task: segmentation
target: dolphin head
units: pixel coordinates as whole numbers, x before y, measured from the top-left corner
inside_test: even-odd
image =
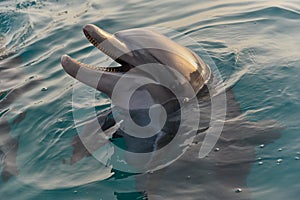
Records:
[[[82,63],[66,55],[62,56],[61,63],[64,69],[68,74],[82,82],[93,87],[111,97],[114,89],[118,81],[121,77],[128,80],[126,85],[134,84],[137,79],[149,80],[148,83],[156,83],[165,82],[164,87],[149,86],[140,88],[141,92],[136,94],[136,101],[140,101],[139,104],[142,104],[151,100],[151,105],[154,101],[161,103],[167,101],[174,96],[172,92],[168,92],[166,88],[175,88],[182,98],[186,97],[185,90],[185,86],[189,85],[194,91],[196,95],[210,78],[210,69],[194,52],[178,44],[166,37],[152,30],[144,28],[140,28],[121,31],[111,34],[92,24],[89,24],[83,27],[83,31],[88,40],[96,47],[115,61],[120,65],[117,67],[98,67]],[[161,72],[151,71],[152,66],[158,66],[164,68]],[[142,95],[145,100],[140,100]],[[179,73],[181,78],[177,77]],[[117,95],[121,96],[122,92]],[[147,66],[141,68],[140,66]]]

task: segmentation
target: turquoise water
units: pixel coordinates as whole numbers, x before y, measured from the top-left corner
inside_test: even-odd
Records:
[[[91,157],[85,158],[84,162],[79,162],[73,165],[66,164],[72,153],[71,141],[77,134],[72,111],[72,88],[81,86],[64,72],[60,64],[60,56],[67,53],[77,59],[83,59],[93,48],[84,36],[81,30],[83,25],[93,23],[112,33],[120,30],[139,27],[160,27],[174,30],[190,37],[204,48],[217,65],[227,87],[233,87],[233,92],[243,111],[242,115],[252,121],[267,120],[276,120],[283,128],[281,138],[263,148],[256,147],[257,159],[262,158],[263,165],[255,162],[246,181],[254,200],[276,199],[299,199],[300,162],[297,158],[300,153],[299,121],[300,111],[300,42],[299,38],[300,4],[298,0],[276,1],[195,1],[97,1],[44,1],[0,1],[0,36],[5,38],[6,50],[0,50],[2,57],[9,61],[9,68],[0,67],[0,119],[8,121],[10,128],[9,132],[12,137],[19,138],[19,147],[16,161],[20,174],[6,182],[0,181],[0,199],[112,199],[143,199],[144,195],[136,190],[135,177],[120,173],[113,175],[109,169]],[[110,100],[100,95],[97,105],[99,110],[107,108]],[[191,194],[191,199],[202,199],[198,196]],[[83,106],[89,106],[94,101],[87,101]],[[100,59],[106,60],[103,55],[99,55]],[[25,116],[21,121],[20,116]],[[278,163],[278,158],[283,161]]]

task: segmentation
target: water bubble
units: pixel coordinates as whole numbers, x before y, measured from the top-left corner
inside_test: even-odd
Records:
[[[74,190],[73,193],[77,194],[79,192],[76,190]]]
[[[46,87],[44,87],[40,90],[43,91],[47,91],[49,89]]]
[[[218,147],[213,150],[216,152],[220,151],[220,147],[219,149]]]
[[[242,189],[240,188],[236,188],[235,191],[235,193],[241,193],[242,191]]]
[[[191,176],[187,176],[187,179],[191,179]]]
[[[257,163],[260,165],[263,165],[263,162],[261,161]]]
[[[258,147],[263,148],[266,146],[263,144],[262,144]]]
[[[295,153],[298,155],[300,155],[300,152]]]
[[[295,160],[299,160],[300,159],[297,155],[295,158]]]
[[[260,161],[262,160],[262,157],[258,157],[257,160]]]
[[[187,103],[191,100],[187,97],[183,99],[183,103]]]
[[[277,159],[277,164],[281,164],[283,161],[283,159]]]
[[[282,151],[284,149],[280,148],[279,147],[278,151]]]

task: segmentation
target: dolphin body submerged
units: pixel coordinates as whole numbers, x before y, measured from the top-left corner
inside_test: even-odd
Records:
[[[165,77],[175,77],[167,79],[174,81],[166,87],[176,86],[174,91],[179,93],[177,97],[165,87],[160,87],[154,84],[138,88],[138,92],[133,94],[129,108],[132,118],[139,124],[146,125],[149,121],[147,109],[156,103],[164,106],[167,116],[165,125],[160,133],[151,137],[141,139],[129,136],[121,130],[115,130],[111,132],[110,139],[124,137],[128,151],[140,153],[155,151],[170,142],[174,137],[174,133],[178,129],[177,125],[180,120],[180,103],[189,95],[184,92],[187,88],[186,83],[192,88],[196,95],[187,98],[196,98],[199,106],[200,120],[196,136],[187,151],[178,159],[167,167],[152,172],[135,175],[137,184],[137,191],[144,192],[147,199],[207,199],[211,200],[226,199],[251,199],[250,194],[246,187],[246,178],[255,159],[254,145],[270,143],[281,135],[277,132],[273,133],[274,122],[250,122],[242,118],[240,108],[231,90],[226,91],[227,101],[227,110],[225,124],[220,138],[215,146],[217,148],[202,159],[198,159],[198,152],[203,142],[206,132],[210,128],[211,106],[210,94],[207,89],[212,75],[210,69],[195,53],[160,34],[148,29],[136,29],[121,31],[112,35],[93,25],[86,25],[82,30],[91,43],[115,61],[121,65],[117,67],[98,67],[80,62],[66,55],[62,56],[61,63],[64,69],[68,74],[82,82],[104,93],[111,98],[115,95],[119,95],[116,101],[117,106],[123,108],[122,95],[127,92],[116,94],[113,91],[121,78],[129,79],[128,83],[134,83],[135,78],[143,77],[159,83]],[[154,77],[146,70],[141,70],[137,67],[149,63],[155,63],[161,65],[166,65],[176,70],[184,77],[187,82],[178,81],[172,70],[168,71],[159,78]],[[108,130],[117,124],[109,111],[100,115],[96,121],[88,122],[84,134],[88,137],[90,132],[94,132],[93,123],[99,123],[102,130]],[[73,141],[73,154],[71,158],[71,165],[91,154],[77,136]],[[96,149],[103,144],[99,140]],[[132,71],[130,76],[126,78],[126,73]]]

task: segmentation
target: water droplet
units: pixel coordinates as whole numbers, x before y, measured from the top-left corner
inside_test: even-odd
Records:
[[[281,164],[283,161],[283,159],[277,159],[277,164]]]
[[[235,191],[235,193],[241,193],[242,191],[242,189],[240,188],[236,188]]]
[[[46,87],[44,87],[40,90],[43,91],[47,91],[49,89]]]
[[[262,160],[262,157],[258,157],[257,160],[260,161]]]
[[[299,160],[300,159],[297,155],[295,158],[295,160]]]
[[[262,157],[258,157],[257,160],[260,161],[262,160]]]
[[[191,176],[187,176],[187,179],[191,179]]]
[[[263,144],[262,144],[258,147],[263,148],[266,146]]]
[[[220,151],[220,147],[219,149],[218,147],[213,150],[216,152]]]
[[[263,165],[263,162],[261,161],[257,163],[260,165]]]
[[[280,148],[279,147],[278,151],[282,151],[284,149]]]
[[[185,103],[187,103],[191,100],[187,97],[183,99],[184,104]]]
[[[75,194],[79,192],[76,190],[74,190],[73,193],[75,193]]]

